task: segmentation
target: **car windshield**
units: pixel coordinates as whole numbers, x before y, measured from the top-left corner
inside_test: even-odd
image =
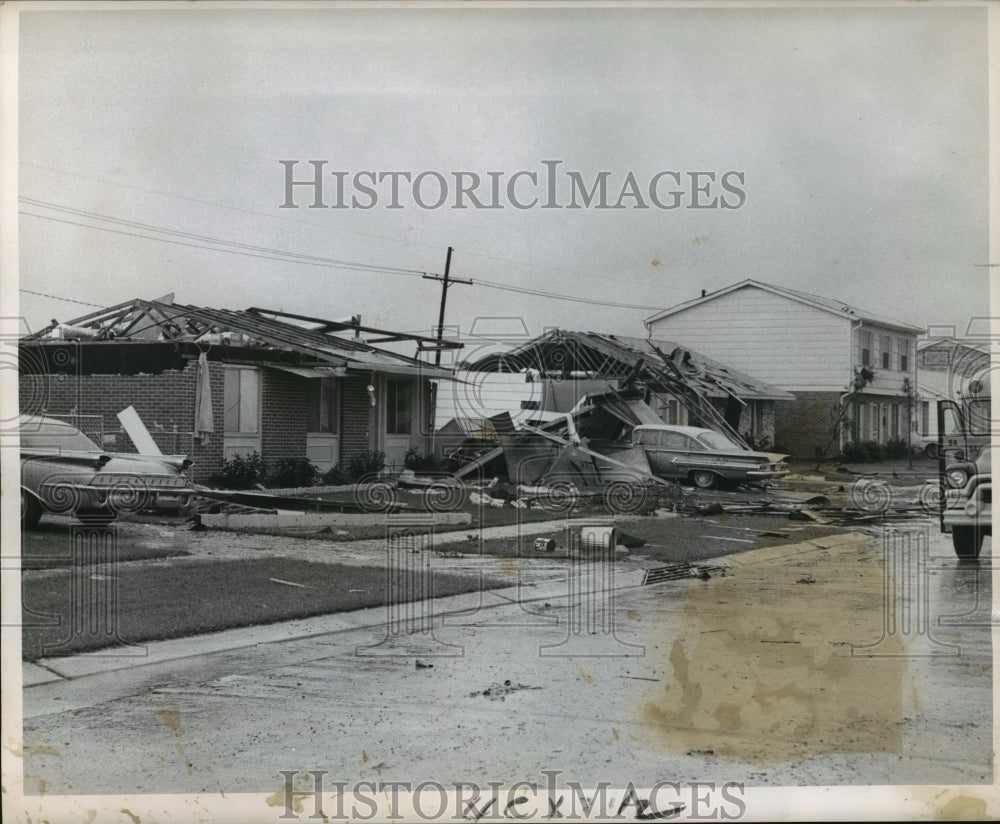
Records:
[[[20,432],[21,448],[67,451],[100,451],[99,447],[79,430],[72,426],[47,423],[39,423],[35,424],[30,421],[22,424]]]
[[[735,449],[737,450],[742,449],[723,434],[715,432],[708,432],[698,436],[697,440],[709,448],[717,450],[730,450]]]

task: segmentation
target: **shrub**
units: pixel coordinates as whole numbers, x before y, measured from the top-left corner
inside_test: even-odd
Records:
[[[845,444],[841,451],[842,458],[846,461],[859,463],[876,462],[884,459],[884,452],[882,447],[874,441],[870,441],[856,442],[852,441]]]
[[[885,450],[888,458],[893,459],[898,459],[908,457],[909,448],[905,440],[901,439],[890,440],[885,446]]]
[[[238,455],[224,463],[218,479],[223,486],[233,489],[251,489],[259,485],[263,482],[265,475],[264,463],[259,453],[255,451],[245,456]]]
[[[440,462],[434,454],[423,455],[417,447],[411,447],[406,452],[404,456],[404,467],[415,472],[431,472],[440,470]]]
[[[332,486],[340,486],[350,484],[351,480],[348,474],[338,465],[333,467],[322,476],[322,480],[324,484]]]
[[[881,445],[874,441],[866,441],[862,444],[866,452],[866,460],[870,462],[878,462],[885,459],[886,455],[885,448]]]
[[[385,464],[385,453],[377,450],[367,450],[351,458],[349,465],[349,475],[352,481],[356,481],[363,477],[376,474],[384,468]]]
[[[306,457],[286,458],[278,460],[273,469],[267,476],[267,485],[271,487],[301,487],[310,486],[315,483],[318,473],[317,469]]]
[[[741,436],[751,449],[755,451],[771,451],[773,447],[770,437],[766,434],[762,433],[755,437],[755,436],[749,433],[741,433]]]

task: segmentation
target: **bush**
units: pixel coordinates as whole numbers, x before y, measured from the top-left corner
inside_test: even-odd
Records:
[[[863,461],[863,449],[860,443],[851,441],[844,444],[841,450],[841,456],[844,461],[849,462],[859,462]]]
[[[351,484],[351,480],[348,474],[338,465],[328,470],[322,477],[322,482],[327,485],[332,486],[339,486]]]
[[[238,455],[224,463],[218,479],[223,486],[233,489],[252,489],[259,485],[263,482],[265,475],[264,463],[259,453],[255,451],[248,455],[242,456]]]
[[[312,486],[315,482],[318,474],[317,468],[306,457],[286,458],[277,461],[274,468],[267,476],[266,482],[269,487],[287,488]]]
[[[861,463],[878,462],[892,456],[889,447],[884,447],[873,441],[865,441],[861,442],[850,442],[845,444],[841,452],[842,457],[845,461]],[[903,446],[905,456],[905,442]]]
[[[893,459],[898,459],[908,457],[909,448],[905,440],[899,439],[890,440],[886,445],[885,450],[888,458]]]
[[[440,462],[434,454],[423,455],[417,447],[412,447],[406,451],[404,458],[404,467],[415,472],[433,472],[440,470]]]
[[[873,462],[878,462],[884,460],[886,456],[886,450],[883,446],[874,441],[865,441],[863,444],[867,454],[866,460]]]
[[[377,450],[367,450],[351,458],[349,465],[349,475],[352,481],[356,481],[363,477],[376,474],[384,468],[385,464],[385,453]]]
[[[751,450],[767,452],[773,449],[771,438],[766,434],[762,433],[755,437],[755,436],[749,433],[741,433],[741,436]]]

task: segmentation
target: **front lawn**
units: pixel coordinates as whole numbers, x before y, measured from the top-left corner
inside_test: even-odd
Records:
[[[24,577],[22,603],[25,626],[22,633],[22,657],[30,662],[45,656],[60,656],[115,646],[114,633],[94,630],[109,602],[118,601],[111,620],[120,642],[133,643],[191,636],[236,627],[242,627],[384,605],[386,601],[386,569],[309,562],[277,557],[254,560],[179,561],[170,565],[127,565],[114,571],[99,567],[80,567]],[[443,596],[475,591],[480,585],[479,578],[433,572],[434,596]],[[59,616],[60,626],[37,626],[46,616]],[[96,610],[89,609],[91,593],[100,593]],[[394,589],[400,590],[406,582],[402,573],[393,582]],[[485,582],[486,587],[508,585],[510,581]],[[73,632],[73,614],[81,624]],[[73,601],[80,607],[71,611]]]

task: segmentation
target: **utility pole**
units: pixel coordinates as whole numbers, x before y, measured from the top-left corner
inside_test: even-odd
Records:
[[[432,275],[424,274],[423,278],[442,282],[442,288],[439,313],[437,338],[439,342],[439,345],[435,352],[435,365],[440,365],[441,353],[440,343],[443,339],[443,328],[447,295],[447,291],[450,285],[457,284],[472,285],[473,281],[469,279],[450,279],[450,266],[453,249],[448,246],[445,268],[443,276]]]

